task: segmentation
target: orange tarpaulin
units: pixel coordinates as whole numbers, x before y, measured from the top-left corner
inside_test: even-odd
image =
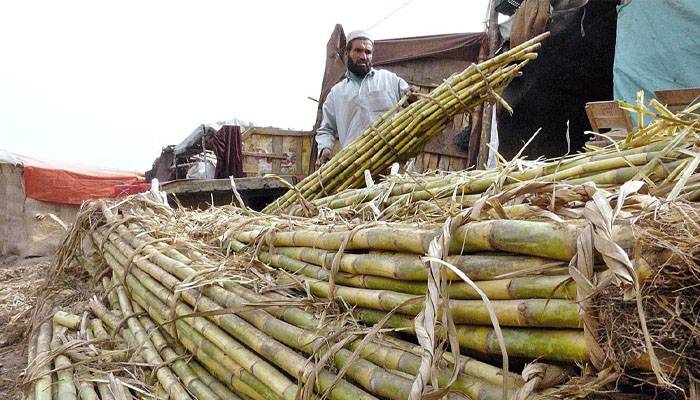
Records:
[[[30,157],[16,155],[16,157],[23,162],[25,191],[26,196],[33,199],[49,202],[67,204],[80,204],[87,200],[116,197],[120,194],[116,186],[137,184],[145,182],[143,173],[100,167],[76,163],[47,160],[41,160]]]

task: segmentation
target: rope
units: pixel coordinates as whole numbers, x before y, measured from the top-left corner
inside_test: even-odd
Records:
[[[468,109],[468,107],[459,96],[457,92],[455,90],[450,84],[448,80],[449,79],[442,79],[444,84],[448,90],[454,97],[456,99],[463,109]]]

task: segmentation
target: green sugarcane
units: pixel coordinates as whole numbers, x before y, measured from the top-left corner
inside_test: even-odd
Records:
[[[507,353],[511,356],[533,358],[541,358],[546,360],[566,362],[586,362],[590,359],[582,330],[574,329],[563,329],[511,328],[501,327],[506,346]],[[500,350],[493,328],[485,326],[465,325],[457,325],[457,335],[461,349],[484,355],[501,355]],[[413,318],[394,313],[388,320],[385,326],[413,333]],[[352,312],[358,319],[368,324],[375,324],[385,316],[386,312],[357,308]],[[438,332],[443,336],[443,332]]]
[[[364,358],[383,367],[415,375],[418,367],[421,358],[410,352],[415,350],[419,355],[421,351],[412,349],[406,350],[396,345],[388,346],[373,341],[364,344],[360,355]],[[462,370],[464,375],[471,375],[464,377],[460,376],[455,384],[455,390],[475,398],[481,386],[480,379],[496,386],[502,383],[502,370],[471,358],[462,356],[460,360],[463,366]],[[265,309],[272,314],[302,328],[309,329],[317,329],[321,322],[307,312],[291,307],[270,306]],[[231,283],[226,285],[227,289],[235,291],[249,301],[259,303],[263,303],[270,300],[268,297],[260,295],[240,286]],[[439,369],[439,378],[444,385],[452,372],[445,369]],[[520,385],[521,378],[515,375],[509,378],[509,382],[513,385]],[[349,348],[354,351],[358,348],[360,340],[349,343]],[[391,339],[393,345],[397,341],[387,337],[385,340]],[[477,391],[472,390],[472,385],[476,385]],[[478,378],[475,382],[473,378]]]
[[[578,312],[578,308],[575,302],[569,300],[551,299],[523,299],[519,300],[495,300],[490,302],[501,326],[572,328],[582,327]],[[374,290],[351,288],[335,284],[335,295],[347,303],[361,307],[387,311],[397,309],[401,314],[416,315],[424,309],[423,300],[415,301],[407,305],[401,305],[421,298],[411,295],[385,290]],[[491,320],[486,305],[480,300],[450,300],[450,311],[455,323],[491,325]],[[307,285],[312,294],[320,297],[331,298],[331,289],[329,283],[306,277],[300,275],[299,279]]]
[[[241,400],[241,398],[233,392],[224,384],[211,374],[195,360],[191,359],[188,363],[190,368],[198,377],[201,381],[222,399]]]
[[[53,362],[57,377],[56,394],[57,400],[73,400],[77,399],[77,394],[75,385],[73,381],[74,376],[73,371],[72,364],[69,358],[62,354],[57,354],[54,358]],[[51,350],[54,352],[59,352],[62,344],[60,337],[66,333],[67,329],[66,327],[57,323],[56,321],[68,322],[63,318],[69,314],[63,313],[59,314],[57,311],[53,318],[54,321],[52,331]],[[66,319],[70,322],[70,317]]]
[[[219,362],[237,366],[251,374],[257,380],[270,384],[273,391],[284,398],[293,399],[297,390],[295,385],[275,368],[262,360],[255,353],[248,350],[204,318],[191,318],[188,323],[178,319],[175,327],[191,332],[196,332],[190,324],[199,328],[198,334],[202,337],[194,342],[207,351],[209,357],[216,357]],[[173,294],[160,284],[158,279],[154,279],[137,269],[133,269],[126,279],[131,289],[139,294],[140,298],[149,299],[148,303],[142,306],[146,308],[150,314],[160,320],[164,320],[169,311],[163,300],[171,298]],[[122,266],[114,256],[118,254],[112,244],[106,243],[105,248],[109,253],[104,254],[105,260],[119,274],[123,276]],[[181,303],[178,303],[175,310],[178,315],[190,315],[195,311]],[[164,281],[168,278],[162,274],[158,274],[159,269],[152,266],[147,270]],[[244,330],[245,326],[241,324],[240,329]],[[139,277],[137,281],[132,275]],[[148,285],[149,290],[142,285]],[[227,358],[231,361],[221,361]]]
[[[144,327],[149,333],[155,347],[165,361],[169,363],[174,371],[180,379],[187,390],[200,400],[210,400],[219,399],[219,396],[213,392],[210,388],[200,381],[196,374],[190,368],[186,362],[172,349],[168,345],[162,334],[158,331],[156,326],[148,316],[142,316],[138,319]],[[135,312],[139,312],[143,311],[137,304],[133,303]]]
[[[342,357],[345,357],[349,355],[348,353],[344,352],[340,352],[338,357],[341,357],[340,362],[342,362]],[[275,326],[273,327],[271,326],[270,330],[280,331],[279,326]],[[295,334],[297,335],[293,335],[291,336],[295,338],[299,338],[303,337],[303,334]],[[312,339],[305,339],[301,342],[312,343]],[[238,305],[236,304],[229,304],[227,305],[233,306]],[[353,374],[353,376],[363,376],[361,375],[357,375]],[[289,338],[286,340],[294,340],[290,338]],[[268,319],[268,323],[270,323],[269,317]],[[258,326],[262,328],[262,324]],[[239,303],[238,303],[239,306],[241,304]],[[352,371],[349,372],[352,373]]]
[[[161,385],[167,390],[169,395],[174,399],[179,400],[192,399],[187,392],[172,372],[169,367],[160,365],[165,365],[162,359],[155,349],[152,342],[139,321],[134,317],[128,317],[134,314],[126,292],[123,286],[118,286],[116,289],[122,312],[127,318],[127,325],[136,339],[141,349],[141,353],[147,362],[153,367],[157,366],[156,375]]]
[[[265,357],[284,368],[290,373],[299,378],[302,372],[299,368],[305,365],[305,359],[299,359],[296,354],[287,352],[285,347],[281,347],[274,345],[274,341],[267,337],[259,337],[261,345],[256,345],[248,336],[246,344],[253,345],[257,352],[265,355]],[[211,316],[212,320],[229,332],[234,331],[240,332],[241,327],[245,326],[243,321],[235,321],[236,317],[231,315]],[[343,398],[348,395],[355,399],[366,395],[346,383],[341,381],[331,392],[331,398]],[[183,299],[197,305],[201,310],[213,310],[219,308],[214,304],[209,302],[206,297],[198,298],[197,296],[189,295],[188,291],[183,291]],[[333,376],[326,371],[321,371],[319,384],[322,390],[326,389],[328,384],[334,380]],[[181,274],[191,274],[195,272],[184,266],[178,266],[177,272]],[[205,290],[206,296],[216,295],[216,288],[212,287]],[[170,263],[175,263],[173,260],[161,255],[160,261],[169,260]],[[158,256],[153,258],[155,261],[159,260]],[[147,250],[148,246],[143,249]],[[131,239],[135,239],[132,235]]]
[[[46,321],[40,325],[37,337],[36,352],[36,361],[42,361],[40,365],[35,366],[37,377],[34,386],[34,396],[35,400],[52,400],[52,376],[49,356],[51,350],[50,346],[52,338],[52,325],[51,321]]]
[[[367,152],[356,152],[358,146],[361,150],[361,145],[366,141],[372,144],[371,148],[378,148],[371,139],[379,135],[365,134],[357,141],[347,149],[345,149],[335,157],[336,161],[328,163],[326,167],[322,167],[321,171],[313,174],[298,185],[301,191],[302,195],[311,197],[308,189],[317,190],[320,185],[316,179],[320,176],[336,176],[337,171],[330,171],[333,167],[342,166],[344,170],[347,170],[347,163],[339,162],[338,160],[344,160],[347,154],[353,153],[356,154],[366,154]],[[417,110],[419,107],[427,105],[427,101],[419,102],[409,107],[408,111],[403,112],[404,115],[411,114],[423,117],[424,120],[427,116],[425,111],[421,112]],[[482,64],[481,68],[488,68],[492,65],[499,65],[496,63],[502,63],[522,50],[524,48],[518,48],[506,55],[506,59],[494,59],[487,61],[487,64]],[[284,197],[277,202],[280,207],[286,207],[296,194],[288,194],[286,198]],[[445,84],[435,90],[432,96],[435,98],[447,91],[447,84]],[[476,81],[478,77],[473,69],[465,71],[465,74],[471,74]],[[457,79],[464,80],[465,77],[460,74],[448,84],[453,85]],[[264,211],[268,212],[272,210],[270,207]],[[461,90],[461,87],[454,90]],[[372,133],[372,130],[367,131]],[[357,163],[361,164],[363,161]],[[410,131],[410,128],[406,130]]]
[[[94,388],[94,386],[91,382],[87,382],[82,379],[79,384],[79,396],[81,400],[100,400],[97,393]]]
[[[496,279],[505,274],[509,274],[521,271],[534,271],[545,274],[551,273],[560,274],[565,263],[549,259],[498,253],[480,253],[471,255],[449,256],[446,260],[474,281],[491,280]],[[370,275],[399,280],[416,281],[424,281],[428,279],[428,271],[424,263],[418,255],[382,252],[374,252],[369,254],[357,254],[347,253],[340,256],[339,270],[354,275]],[[305,247],[274,247],[275,253],[326,268],[330,268],[338,252],[334,252]],[[230,240],[230,248],[236,252],[245,251],[245,245],[235,240]],[[451,271],[446,271],[448,280],[460,280],[459,276]]]

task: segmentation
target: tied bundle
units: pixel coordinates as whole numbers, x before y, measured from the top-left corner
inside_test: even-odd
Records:
[[[639,103],[635,106],[623,104],[628,110],[655,117],[647,126],[640,125],[623,140],[604,148],[591,147],[582,153],[549,160],[528,161],[516,158],[509,162],[502,161],[500,168],[485,170],[442,172],[420,175],[411,174],[388,176],[386,180],[367,188],[350,189],[311,201],[311,207],[290,206],[284,212],[296,215],[308,214],[309,210],[329,209],[350,218],[370,220],[400,221],[415,218],[426,220],[443,221],[449,215],[453,216],[476,203],[486,194],[501,194],[514,193],[527,186],[530,191],[534,184],[566,183],[574,186],[590,182],[604,187],[619,186],[630,180],[643,180],[649,183],[654,194],[664,196],[670,194],[685,171],[694,175],[685,178],[674,197],[694,199],[698,178],[695,174],[695,157],[691,150],[700,131],[700,118],[697,113],[700,104],[674,114],[653,99],[651,103],[653,111]],[[507,211],[515,216],[526,209],[522,206],[512,208]]]
[[[265,212],[283,209],[298,201],[307,201],[337,193],[345,189],[362,186],[366,170],[378,175],[388,169],[393,163],[417,154],[431,138],[443,131],[450,118],[457,114],[473,108],[492,96],[499,100],[510,110],[498,95],[529,61],[534,60],[541,41],[548,37],[546,32],[506,52],[477,65],[473,64],[461,73],[452,76],[426,96],[404,108],[406,97],[372,124],[363,134],[316,171],[301,181],[296,187],[267,207]]]

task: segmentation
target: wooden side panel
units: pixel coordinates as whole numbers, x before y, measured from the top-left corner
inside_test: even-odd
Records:
[[[272,153],[272,136],[258,134],[254,132],[247,137],[243,143],[243,170],[246,176],[259,176],[273,172],[273,167],[271,159],[259,156],[261,154],[268,154]]]
[[[430,154],[429,170],[436,170],[438,169],[439,155],[437,154]]]
[[[451,157],[446,155],[440,155],[439,157],[438,168],[441,170],[445,171],[449,171],[450,169],[450,165]]]
[[[275,128],[264,127],[266,128],[252,127],[242,136],[243,152],[243,160],[244,172],[246,176],[260,176],[270,173],[281,175],[289,175],[306,176],[309,172],[309,164],[313,138],[312,132],[286,130]]]
[[[286,155],[284,151],[283,146],[284,136],[272,136],[272,153],[275,155]],[[282,159],[278,158],[272,158],[272,172],[276,174],[282,174]],[[286,158],[283,160],[287,161]]]
[[[675,112],[679,112],[683,110],[692,102],[700,97],[700,88],[685,88],[681,89],[660,90],[655,92],[656,98],[663,104],[667,106],[670,111]]]

